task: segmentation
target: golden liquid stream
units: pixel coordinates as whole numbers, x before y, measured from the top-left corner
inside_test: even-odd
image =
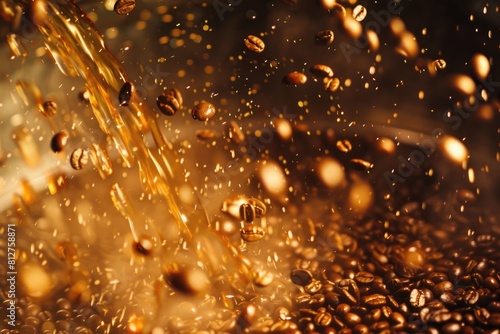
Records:
[[[157,221],[153,228],[162,237],[161,231],[169,230],[165,224],[176,224],[179,232],[177,244],[162,242],[163,252],[163,263],[167,268],[173,264],[176,252],[180,249],[194,253],[194,263],[206,270],[209,277],[232,277],[228,269],[235,268],[237,275],[245,281],[249,272],[248,267],[237,255],[236,249],[227,241],[210,230],[208,218],[195,191],[184,176],[183,171],[170,143],[165,138],[156,120],[155,113],[145,104],[133,98],[128,107],[119,106],[118,93],[124,82],[129,81],[119,63],[106,48],[103,40],[92,22],[80,8],[71,1],[48,1],[45,7],[46,15],[37,18],[38,27],[44,38],[45,44],[62,73],[68,76],[81,76],[85,81],[90,97],[90,105],[102,131],[113,142],[126,168],[137,164],[139,169],[139,179],[145,191],[165,199],[167,210],[165,217],[172,217],[171,221],[164,219]],[[138,238],[134,225],[139,223],[133,220],[137,215],[123,185],[115,184],[109,192],[115,207],[130,225],[134,239]],[[103,141],[91,144],[91,159],[103,178],[113,173],[113,168],[106,146],[106,137]],[[189,188],[192,195],[187,198],[179,196],[178,190]],[[153,138],[154,145],[147,146],[147,138]]]

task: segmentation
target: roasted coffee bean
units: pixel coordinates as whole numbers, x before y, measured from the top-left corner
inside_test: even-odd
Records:
[[[334,315],[332,318],[330,325],[331,326],[336,329],[339,330],[346,327],[346,324],[338,317]]]
[[[439,309],[441,310],[436,310],[431,312],[429,321],[430,320],[437,323],[442,323],[446,322],[450,320],[452,316],[450,311],[447,309]]]
[[[493,301],[489,302],[487,306],[487,310],[492,313],[500,313],[500,301],[498,300]]]
[[[402,281],[398,278],[393,278],[388,281],[386,285],[387,289],[392,293],[402,288],[403,286],[403,285]]]
[[[226,129],[227,135],[234,144],[238,145],[244,142],[245,140],[245,135],[238,124],[234,121],[229,121],[226,127]]]
[[[354,326],[352,333],[355,334],[367,334],[371,331],[370,330],[365,324],[356,324],[358,325]]]
[[[446,68],[446,61],[442,59],[437,59],[432,62],[432,66],[433,65],[435,71],[442,70]]]
[[[360,5],[357,5],[353,10],[353,18],[357,21],[363,21],[367,14],[367,10],[364,6]]]
[[[350,312],[351,308],[350,304],[342,303],[338,305],[335,310],[335,314],[342,316]]]
[[[307,293],[311,294],[315,294],[319,292],[321,289],[322,285],[320,281],[318,280],[313,279],[311,283],[305,286],[304,289]]]
[[[379,309],[381,310],[381,315],[383,319],[389,319],[392,312],[391,308],[387,306],[383,306]]]
[[[310,303],[311,307],[318,308],[323,306],[325,302],[325,296],[322,294],[315,294],[311,296],[311,298]]]
[[[484,286],[492,291],[497,291],[495,290],[499,289],[499,283],[497,279],[491,276],[489,276],[484,279],[483,284]]]
[[[311,300],[311,295],[307,293],[297,293],[299,294],[295,295],[295,302],[300,305],[309,304]]]
[[[351,305],[356,305],[358,301],[356,297],[347,290],[342,290],[340,291],[341,299],[342,300]]]
[[[239,212],[241,220],[247,223],[252,223],[254,220],[256,215],[255,213],[255,209],[253,205],[248,203],[245,203],[240,206]]]
[[[380,294],[370,294],[372,295],[368,295],[361,297],[361,304],[364,305],[371,307],[379,307],[385,305],[386,305],[387,300],[385,295]]]
[[[490,319],[490,313],[484,308],[477,308],[475,309],[474,310],[474,317],[477,322],[483,325],[486,325],[488,322],[489,317]]]
[[[288,85],[301,85],[306,83],[307,81],[307,76],[304,74],[300,72],[294,71],[295,72],[288,73],[283,79],[283,83],[287,84]]]
[[[324,87],[325,91],[331,92],[332,93],[337,91],[340,86],[340,80],[337,78],[325,78],[323,79]]]
[[[399,302],[401,302],[408,299],[410,295],[411,291],[410,288],[406,287],[404,287],[394,292],[394,298]]]
[[[240,234],[242,239],[248,242],[255,242],[261,240],[265,235],[265,231],[262,227],[255,225],[248,225],[241,229]]]
[[[401,313],[397,312],[392,312],[390,316],[389,320],[392,325],[392,328],[399,329],[400,329],[404,328],[406,324],[406,320],[404,316]]]
[[[473,290],[467,290],[464,295],[463,298],[464,302],[470,305],[474,305],[478,300],[479,299],[479,295],[477,291]]]
[[[121,15],[128,14],[135,8],[136,2],[135,0],[117,0],[114,6],[114,10],[117,14]]]
[[[140,236],[136,242],[134,242],[133,247],[134,251],[139,254],[145,256],[151,255],[152,252],[154,247],[154,244],[151,238],[147,236]]]
[[[67,133],[63,131],[56,133],[52,138],[50,144],[50,146],[53,152],[57,153],[62,151],[65,147],[67,143],[69,137]]]
[[[295,269],[291,272],[290,276],[293,283],[301,286],[305,286],[309,285],[313,281],[313,277],[312,273],[308,270],[299,269]]]
[[[76,170],[80,170],[84,168],[87,164],[89,160],[89,151],[81,148],[76,148],[72,153],[70,157],[70,164],[72,168]]]
[[[264,42],[258,37],[253,35],[249,35],[244,41],[245,46],[251,51],[256,53],[260,53],[264,50],[265,46]]]
[[[172,96],[176,99],[178,103],[178,107],[179,109],[182,107],[183,103],[183,98],[181,93],[179,89],[175,88],[170,88],[167,93],[167,95]]]
[[[50,101],[45,101],[43,104],[42,110],[41,110],[43,115],[47,117],[49,117],[54,116],[57,112],[57,104],[53,101],[48,100]]]
[[[494,328],[499,328],[500,326],[500,313],[491,313],[489,318],[488,319],[488,325]]]
[[[474,273],[471,275],[471,279],[474,286],[478,288],[482,287],[484,283],[484,280],[482,275],[478,273]]]
[[[392,295],[387,295],[387,305],[393,309],[397,309],[399,308],[399,304]]]
[[[133,83],[131,82],[125,82],[122,86],[119,92],[118,97],[120,105],[121,106],[128,106],[133,95],[135,91],[135,87]]]
[[[338,149],[342,152],[347,153],[351,151],[352,149],[352,145],[349,140],[345,139],[343,140],[341,140],[337,141],[336,145],[337,149]]]
[[[254,198],[250,198],[249,200],[248,198],[248,203],[254,206],[255,214],[256,218],[260,218],[266,215],[267,209],[266,205],[261,201],[258,199]]]
[[[436,284],[441,283],[439,282],[447,281],[448,279],[447,275],[443,273],[439,272],[431,272],[430,274],[429,272],[428,278]]]
[[[361,323],[361,318],[358,314],[351,312],[349,312],[345,314],[344,318],[346,323],[351,327],[352,327],[360,323]]]
[[[159,96],[158,96],[156,100],[157,105],[159,109],[164,115],[171,116],[175,115],[175,114],[178,110],[180,106],[179,102],[178,101],[173,95],[163,94]]]
[[[328,66],[326,65],[318,64],[313,66],[308,70],[312,73],[312,74],[318,77],[322,78],[333,77],[334,73],[332,69]]]
[[[441,332],[445,334],[461,333],[462,326],[458,323],[454,322],[448,322],[441,327]]]
[[[321,31],[316,34],[315,39],[316,44],[323,45],[329,45],[333,42],[334,38],[334,34],[332,30],[323,30],[325,31]]]
[[[302,308],[298,310],[300,311],[299,312],[300,316],[304,317],[308,317],[313,318],[318,314],[318,312],[312,309],[308,308]]]
[[[214,130],[206,129],[200,129],[196,131],[196,135],[198,139],[203,140],[207,140],[214,139],[217,135],[217,134]]]
[[[206,102],[202,102],[198,104],[192,109],[192,110],[191,114],[194,119],[202,121],[206,121],[213,117],[214,116],[216,111],[214,106],[210,103]]]
[[[390,325],[388,321],[378,321],[380,322],[376,322],[371,325],[370,326],[370,330],[375,332],[380,333],[389,329],[390,327]]]
[[[374,276],[373,274],[369,272],[361,271],[356,274],[354,279],[359,283],[362,284],[368,284],[373,282],[374,280]]]
[[[334,292],[327,292],[325,295],[325,300],[327,304],[335,308],[336,307],[340,304],[340,295]]]
[[[440,300],[446,305],[456,305],[456,298],[454,294],[450,292],[443,292],[439,297]]]
[[[329,326],[332,321],[332,317],[333,318],[331,314],[327,312],[320,312],[314,317],[314,321],[316,325],[324,327]]]
[[[435,296],[438,296],[445,292],[450,292],[454,290],[454,288],[453,283],[452,283],[449,281],[441,281],[434,286],[433,291],[433,292]]]

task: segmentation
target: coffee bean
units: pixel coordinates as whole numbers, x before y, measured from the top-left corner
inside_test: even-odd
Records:
[[[293,283],[302,286],[306,286],[312,283],[313,277],[312,273],[308,270],[299,269],[295,269],[291,272],[290,276]]]
[[[265,46],[264,42],[258,37],[253,35],[249,35],[244,41],[245,46],[251,51],[256,53],[260,53],[264,50]]]
[[[327,292],[325,295],[325,300],[327,304],[333,307],[337,307],[340,303],[340,295],[334,292]]]
[[[356,274],[354,279],[359,283],[362,284],[368,284],[373,282],[374,280],[374,276],[373,274],[369,272],[361,271]]]
[[[474,286],[478,288],[482,287],[484,283],[484,280],[482,275],[478,273],[474,273],[471,275],[471,279]]]
[[[349,312],[345,314],[344,318],[346,323],[351,327],[361,323],[361,318],[358,314],[351,312]]]
[[[331,30],[326,30],[318,32],[315,36],[315,40],[316,44],[323,45],[329,45],[333,42],[334,38],[334,32]]]
[[[325,91],[331,92],[332,93],[337,91],[340,86],[340,80],[337,78],[324,78],[323,82]]]
[[[266,212],[267,212],[267,208],[265,204],[263,202],[256,198],[250,198],[249,200],[248,198],[248,203],[254,206],[255,214],[256,218],[260,218],[264,216],[265,216]]]
[[[170,88],[167,93],[167,95],[172,96],[177,100],[179,106],[177,107],[180,108],[181,108],[183,104],[183,98],[181,93],[179,89],[175,88]]]
[[[471,305],[475,304],[478,300],[479,299],[479,295],[477,291],[473,290],[467,290],[464,295],[463,298],[463,299],[467,304]]]
[[[371,325],[370,326],[370,330],[376,332],[380,333],[389,329],[390,327],[390,325],[388,321],[378,321],[380,322],[376,322]]]
[[[135,7],[136,3],[136,1],[134,0],[117,0],[114,6],[114,10],[117,14],[122,15],[130,13]]]
[[[217,135],[217,134],[214,130],[206,129],[200,129],[196,131],[196,135],[198,139],[203,140],[207,140],[214,139]]]
[[[78,170],[82,169],[87,165],[89,158],[89,151],[81,148],[76,148],[72,153],[70,157],[70,164],[73,169]]]
[[[450,311],[447,309],[439,309],[441,310],[437,310],[430,313],[430,317],[429,320],[438,323],[442,323],[446,322],[450,320],[452,316]]]
[[[169,269],[164,273],[163,277],[166,282],[176,290],[188,295],[196,295],[204,293],[210,287],[210,283],[208,278],[206,274],[201,269],[194,267],[174,267]]]
[[[397,309],[399,308],[399,304],[392,295],[387,295],[387,305],[393,309]]]
[[[342,303],[338,305],[335,310],[335,314],[342,316],[350,312],[351,308],[350,304]]]
[[[338,149],[342,152],[347,153],[351,151],[352,149],[352,145],[349,140],[345,139],[343,140],[341,140],[337,141],[336,145],[337,149]]]
[[[265,231],[262,227],[255,225],[248,225],[241,229],[240,234],[242,239],[248,242],[255,242],[261,240],[265,235]]]
[[[341,290],[340,292],[341,298],[342,296],[341,300],[343,300],[347,303],[351,305],[356,305],[358,301],[356,300],[358,299],[347,290]]]
[[[65,147],[67,143],[69,137],[67,133],[63,131],[56,133],[52,138],[50,144],[50,146],[53,152],[57,153],[62,151]]]
[[[311,294],[315,294],[319,292],[321,289],[322,285],[320,281],[318,280],[313,279],[311,283],[305,286],[304,289],[307,293]]]
[[[461,333],[461,326],[459,323],[453,322],[449,322],[445,324],[441,327],[441,329],[442,333],[446,334]]]
[[[319,326],[320,326],[324,327],[329,326],[332,321],[333,318],[331,314],[327,312],[320,312],[322,313],[318,313],[314,318],[314,322]]]
[[[500,313],[500,300],[494,300],[496,301],[491,301],[487,306],[487,310],[492,313]]]
[[[410,293],[409,301],[412,306],[415,307],[422,307],[425,305],[426,301],[425,295],[423,291],[419,289],[413,289]]]
[[[397,312],[392,312],[390,316],[389,320],[392,325],[392,328],[399,329],[400,329],[404,328],[406,324],[406,320],[404,316],[401,313]]]
[[[353,10],[353,18],[357,21],[363,21],[367,14],[367,10],[364,6],[360,5],[357,5]]]
[[[449,281],[443,281],[438,283],[434,286],[433,291],[434,295],[438,296],[445,292],[449,292],[454,290],[454,288],[453,283],[452,283]]]
[[[283,83],[287,84],[288,85],[301,85],[306,83],[307,81],[307,77],[305,74],[295,71],[294,72],[288,73],[283,79]]]
[[[456,305],[456,297],[453,293],[449,292],[443,292],[439,297],[440,300],[446,305]]]
[[[499,328],[500,326],[500,313],[491,313],[489,318],[488,319],[488,325],[495,328]]]
[[[180,106],[179,102],[173,95],[163,94],[159,96],[158,96],[156,100],[157,105],[159,109],[164,115],[171,116],[175,115],[175,114],[178,110]]]
[[[446,61],[445,61],[442,59],[436,59],[438,60],[434,60],[432,63],[433,66],[435,71],[442,70],[446,68]]]
[[[191,114],[194,119],[202,121],[206,121],[213,117],[214,116],[216,111],[214,106],[210,103],[206,102],[202,102],[198,104],[192,109],[192,110]]]
[[[481,324],[486,325],[488,322],[489,317],[490,319],[490,313],[484,308],[477,308],[475,309],[474,310],[474,316],[475,320]]]
[[[385,305],[380,308],[381,312],[381,317],[384,319],[389,319],[392,313],[392,312],[391,308]]]
[[[253,205],[248,203],[245,203],[240,206],[239,214],[240,212],[240,219],[247,223],[252,223],[254,220],[256,215],[255,213],[255,209]]]
[[[128,106],[132,97],[132,96],[135,91],[135,87],[133,83],[131,82],[125,82],[122,86],[120,90],[118,95],[120,106]]]
[[[136,242],[134,242],[133,247],[134,251],[141,255],[147,256],[151,254],[153,250],[154,246],[153,240],[150,237],[146,236],[140,236]]]
[[[404,287],[394,292],[393,297],[399,302],[401,302],[408,299],[410,295],[411,291],[410,288],[406,287]]]
[[[309,70],[312,74],[318,77],[323,78],[329,78],[333,77],[334,73],[332,69],[328,66],[326,65],[319,64],[312,66]]]
[[[245,135],[238,124],[234,121],[229,121],[226,127],[227,129],[227,134],[230,139],[234,144],[238,145],[244,142],[245,140]]]
[[[54,116],[57,112],[57,104],[53,101],[52,101],[48,100],[50,101],[45,101],[43,104],[42,109],[41,111],[44,116],[49,117]]]
[[[380,294],[370,294],[372,295],[368,295],[361,297],[361,304],[366,305],[372,307],[379,307],[385,305],[386,305],[387,300],[385,295]]]

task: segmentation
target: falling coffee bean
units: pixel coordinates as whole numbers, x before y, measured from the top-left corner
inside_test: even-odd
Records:
[[[246,203],[245,203],[240,206],[240,210],[239,211],[241,220],[242,220],[247,223],[249,223],[253,222],[256,216],[255,209],[255,208],[252,204]]]
[[[131,82],[125,82],[122,86],[118,94],[120,106],[128,106],[132,97],[132,95],[135,91],[135,87],[133,83]]]
[[[290,73],[289,73],[283,78],[283,82],[288,85],[298,85],[305,84],[307,81],[307,76],[304,74],[300,72],[295,71]]]
[[[337,91],[340,86],[340,80],[337,78],[324,78],[323,84],[324,82],[324,87],[325,91],[332,92],[332,93]]]
[[[334,32],[331,30],[326,30],[318,32],[315,36],[315,40],[316,44],[321,45],[329,45],[333,42],[334,38]]]
[[[183,98],[181,93],[179,89],[175,88],[172,88],[168,90],[167,95],[172,96],[176,99],[179,105],[178,109],[179,107],[180,109],[183,105]]]
[[[44,116],[49,117],[53,116],[56,114],[57,110],[57,104],[53,101],[48,100],[50,101],[46,101],[43,103],[43,107],[41,111]]]
[[[367,10],[364,6],[360,5],[357,5],[353,10],[353,18],[357,21],[362,21],[367,15]]]
[[[114,10],[117,14],[122,15],[128,14],[135,8],[136,2],[135,0],[119,0],[115,3],[114,8]]]
[[[81,148],[76,148],[72,153],[70,157],[70,164],[72,168],[76,170],[80,170],[84,168],[87,164],[89,160],[89,151]]]
[[[265,235],[265,231],[262,227],[255,225],[248,225],[241,229],[241,238],[246,241],[249,242],[255,242],[261,240]]]
[[[158,96],[156,101],[159,109],[164,115],[171,116],[175,115],[175,114],[179,108],[180,104],[176,98],[174,97],[175,96],[162,94],[163,95]]]
[[[57,133],[52,137],[51,141],[50,146],[53,152],[57,153],[62,151],[66,145],[67,141],[69,137],[67,133],[63,131]]]
[[[321,64],[317,64],[317,65],[312,66],[309,70],[312,74],[318,77],[322,78],[329,77],[333,77],[334,73],[332,69],[329,66]]]
[[[244,41],[245,45],[249,50],[253,52],[258,53],[262,52],[264,50],[265,46],[264,42],[258,37],[253,35],[249,35]]]
[[[261,201],[258,199],[254,198],[250,198],[248,201],[250,204],[254,206],[255,212],[255,216],[256,218],[260,218],[264,216],[266,214],[267,208],[265,204]]]
[[[210,103],[206,102],[202,102],[198,104],[192,109],[192,110],[191,114],[194,119],[202,121],[206,121],[213,117],[215,114],[215,107]]]

